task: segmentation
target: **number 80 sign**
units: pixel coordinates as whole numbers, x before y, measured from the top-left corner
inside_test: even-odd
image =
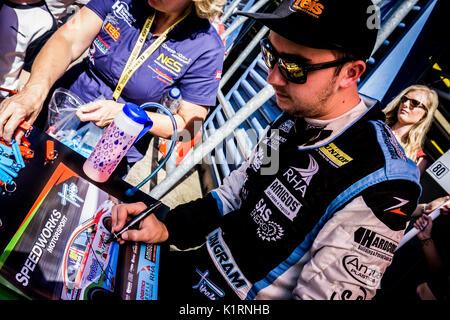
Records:
[[[429,175],[434,178],[435,181],[444,189],[450,194],[450,175],[448,175],[450,166],[450,150],[443,155],[439,158],[426,170]]]

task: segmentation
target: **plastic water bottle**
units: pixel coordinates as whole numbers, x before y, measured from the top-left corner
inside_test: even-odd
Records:
[[[168,91],[164,93],[161,99],[161,104],[170,110],[172,114],[176,114],[178,111],[180,107],[182,99],[181,95],[181,91],[177,87],[173,87]]]
[[[86,175],[93,180],[99,182],[104,182],[108,179],[123,157],[128,151],[139,136],[151,128],[152,122],[145,111],[132,103],[126,103],[123,108],[116,116],[113,121],[104,132],[94,149],[83,165],[83,169]]]

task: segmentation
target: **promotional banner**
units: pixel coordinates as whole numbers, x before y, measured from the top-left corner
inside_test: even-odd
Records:
[[[160,247],[152,244],[132,243],[120,246],[116,241],[106,241],[110,238],[111,220],[111,207],[119,201],[78,175],[61,162],[44,187],[19,228],[0,257],[0,281],[3,285],[28,298],[36,299],[93,300],[97,298],[109,298],[133,300],[156,300],[157,294],[158,268]]]

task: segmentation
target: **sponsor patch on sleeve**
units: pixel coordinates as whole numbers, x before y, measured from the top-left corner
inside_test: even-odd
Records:
[[[361,227],[354,232],[354,241],[356,245],[357,250],[386,261],[391,262],[393,258],[394,253],[399,243],[392,239],[379,233],[367,228]]]
[[[380,183],[366,189],[362,194],[364,200],[368,206],[372,210],[376,217],[392,230],[397,231],[405,229],[411,215],[416,208],[420,190],[414,187],[413,183],[402,180],[393,180]]]

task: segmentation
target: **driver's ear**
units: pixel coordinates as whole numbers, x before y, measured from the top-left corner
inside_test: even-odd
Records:
[[[340,79],[339,83],[341,87],[346,88],[347,88],[355,84],[364,72],[366,68],[366,65],[364,61],[360,60],[355,60],[357,61],[352,61],[348,62],[343,66],[339,75]]]

